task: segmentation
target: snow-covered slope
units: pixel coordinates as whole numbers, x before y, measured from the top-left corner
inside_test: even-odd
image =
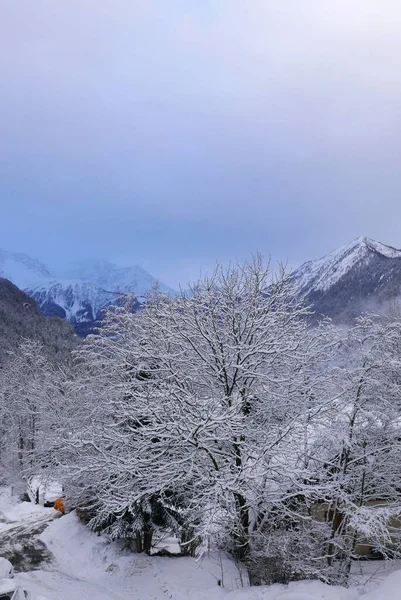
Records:
[[[128,291],[132,292],[141,300],[157,283],[155,278],[139,266],[121,268],[104,260],[92,261],[86,260],[75,263],[67,271],[51,274],[47,268],[42,263],[23,254],[15,254],[0,250],[0,276],[8,279],[31,296],[45,314],[66,318],[74,325],[78,333],[85,334],[92,328],[95,321],[99,318],[101,310],[106,306],[112,303],[118,302],[122,295]],[[165,285],[159,282],[159,287],[164,291],[174,293]]]
[[[401,251],[365,237],[360,237],[350,243],[332,252],[323,258],[305,263],[293,273],[293,279],[296,285],[299,297],[311,303],[317,314],[333,317],[344,315],[352,317],[364,310],[376,308],[401,296]]]
[[[59,316],[67,319],[75,324],[87,322],[95,320],[100,310],[107,305],[118,299],[119,293],[107,292],[87,281],[71,280],[62,280],[53,280],[39,285],[32,289],[26,290],[37,303],[43,312],[50,314]]]
[[[63,355],[76,345],[76,337],[67,323],[57,319],[46,318],[38,309],[33,299],[8,280],[0,277],[0,364],[7,357],[7,353],[15,350],[20,344],[22,339],[33,339],[40,340],[46,348],[46,350],[53,358],[62,360]]]

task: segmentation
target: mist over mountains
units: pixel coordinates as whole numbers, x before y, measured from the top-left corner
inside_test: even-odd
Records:
[[[133,292],[139,304],[156,284],[165,292],[174,293],[172,289],[157,280],[140,266],[121,267],[104,260],[83,260],[72,264],[67,270],[53,273],[41,262],[24,254],[0,251],[0,277],[9,280],[31,297],[45,315],[56,316],[69,321],[77,333],[84,336],[91,331],[96,321],[100,319],[102,309],[108,305],[118,303],[127,291]],[[347,323],[364,311],[386,310],[401,297],[401,251],[366,237],[359,238],[319,259],[306,262],[293,272],[291,276],[297,290],[298,297],[313,308],[313,321],[328,316],[335,321]]]
[[[143,300],[146,294],[157,284],[162,291],[173,292],[168,286],[158,281],[140,266],[121,267],[104,260],[83,260],[72,264],[67,270],[52,274],[44,264],[24,254],[8,252],[0,249],[0,276],[9,280],[35,300],[41,311],[48,316],[56,316],[67,320],[72,324],[79,335],[85,335],[93,329],[94,324],[101,316],[102,309],[108,305],[118,303],[124,293],[133,292],[139,301]]]

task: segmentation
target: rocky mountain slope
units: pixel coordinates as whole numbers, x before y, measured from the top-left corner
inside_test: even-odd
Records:
[[[297,288],[299,297],[312,305],[316,318],[327,316],[336,321],[347,322],[362,312],[372,310],[388,310],[389,306],[401,297],[401,251],[365,237],[360,237],[349,244],[332,252],[323,258],[305,263],[292,274],[293,280]]]
[[[43,313],[50,316],[57,316],[69,320],[80,335],[85,335],[92,330],[94,324],[101,316],[102,309],[107,305],[118,303],[127,291],[132,291],[140,301],[145,295],[157,282],[155,278],[139,266],[121,268],[104,260],[94,261],[85,260],[75,263],[66,271],[55,274],[50,273],[46,266],[24,254],[15,254],[0,250],[0,276],[10,280],[34,299]],[[173,292],[165,285],[160,282],[159,287],[167,292]]]

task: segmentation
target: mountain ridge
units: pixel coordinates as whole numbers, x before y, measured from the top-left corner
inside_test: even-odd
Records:
[[[47,315],[62,317],[72,324],[79,335],[86,335],[92,331],[95,324],[101,318],[103,309],[110,304],[121,303],[127,292],[133,292],[138,300],[137,308],[151,289],[157,284],[157,280],[140,266],[122,267],[103,259],[95,260],[86,259],[73,263],[69,268],[52,274],[42,262],[21,253],[11,253],[0,249],[0,276],[11,281],[35,300],[41,311]],[[401,298],[401,250],[364,236],[362,236],[318,259],[305,262],[290,274],[299,299],[310,305],[314,313],[314,321],[328,316],[335,321],[347,322],[365,310],[386,310],[390,303]],[[162,282],[158,287],[167,293],[176,293]]]
[[[389,303],[401,297],[401,250],[362,236],[318,259],[306,262],[293,272],[291,277],[296,288],[298,298],[311,305],[315,313],[315,318],[327,316],[335,320],[347,321],[353,318],[365,310],[385,310]]]
[[[34,299],[42,312],[50,316],[56,316],[66,319],[72,324],[79,335],[86,335],[92,331],[96,321],[101,318],[102,311],[108,304],[121,302],[125,293],[132,292],[141,301],[156,284],[167,293],[175,293],[172,289],[157,280],[140,266],[120,267],[104,259],[75,261],[69,269],[60,271],[53,275],[44,264],[22,253],[12,253],[2,250],[0,254],[0,276],[12,282]]]

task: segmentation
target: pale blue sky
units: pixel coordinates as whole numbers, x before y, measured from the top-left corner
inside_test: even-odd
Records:
[[[401,4],[396,0],[251,0],[0,0],[0,170],[1,194],[0,247],[12,251],[24,251],[51,266],[84,256],[115,260],[122,264],[139,264],[173,287],[192,279],[219,260],[241,259],[257,249],[295,266],[308,259],[318,257],[362,234],[401,248]]]

